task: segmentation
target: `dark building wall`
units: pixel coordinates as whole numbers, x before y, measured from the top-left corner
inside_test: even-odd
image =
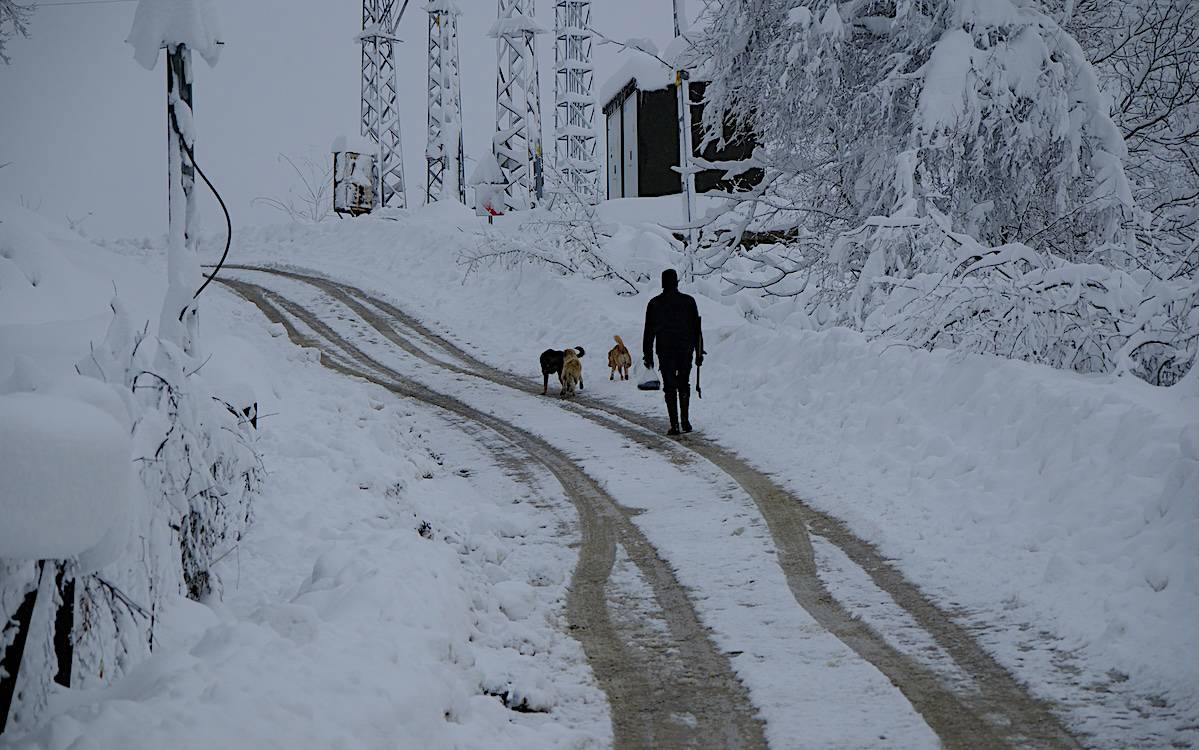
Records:
[[[637,190],[640,197],[652,197],[682,193],[681,175],[675,170],[679,164],[677,90],[674,84],[665,89],[644,91],[635,88],[635,81],[604,107],[605,114],[620,118],[622,101],[629,96],[637,96]],[[703,138],[702,125],[704,109],[703,98],[707,83],[700,81],[691,83],[692,140],[696,156],[711,161],[736,161],[750,158],[756,145],[755,135],[729,119],[724,126],[724,145],[714,142],[699,150]],[[721,191],[742,191],[750,189],[763,179],[763,170],[754,168],[730,180],[723,180],[724,170],[704,170],[696,173],[696,192]]]
[[[638,193],[642,198],[682,193],[681,175],[673,169],[679,165],[679,137],[677,123],[677,100],[674,86],[664,90],[638,91],[639,100],[638,123]]]

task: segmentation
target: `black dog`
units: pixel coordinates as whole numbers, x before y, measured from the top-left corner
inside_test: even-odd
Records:
[[[548,394],[548,379],[551,374],[557,374],[561,382],[561,379],[564,356],[562,350],[547,349],[540,356],[540,364],[543,375],[543,395]],[[579,358],[583,357],[585,352],[582,346],[574,348]],[[580,389],[582,389],[582,383],[580,382]]]

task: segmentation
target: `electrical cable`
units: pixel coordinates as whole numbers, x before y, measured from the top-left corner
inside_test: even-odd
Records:
[[[133,2],[137,0],[68,0],[59,2],[37,2],[32,4],[32,7],[75,6],[113,4],[127,2]]]
[[[192,299],[196,299],[204,290],[222,268],[230,249],[232,230],[230,214],[222,197],[215,187],[197,163],[192,150],[182,133],[172,106],[171,113],[171,125],[179,139],[180,144],[187,155],[194,168],[204,181],[217,200],[224,214],[227,230],[226,243],[222,254],[211,274],[205,275],[205,281],[194,293]],[[186,307],[180,314],[180,321],[186,311]]]

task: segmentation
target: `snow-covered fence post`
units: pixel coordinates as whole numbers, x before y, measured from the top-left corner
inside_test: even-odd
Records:
[[[82,399],[78,379],[55,380],[35,371],[27,358],[18,357],[12,378],[0,384],[0,459],[0,603],[0,732],[15,727],[30,728],[45,708],[53,682],[70,687],[75,664],[77,579],[112,561],[112,550],[127,541],[133,471],[129,424],[121,422],[121,406],[115,401],[101,407]],[[85,397],[95,399],[95,390]]]
[[[195,205],[192,190],[194,182],[194,130],[192,116],[191,55],[194,49],[212,66],[217,62],[221,42],[211,0],[139,0],[128,42],[134,47],[136,60],[149,71],[156,66],[160,50],[167,49],[168,198],[169,202],[168,287],[160,317],[159,336],[193,356],[197,354],[198,310],[194,295],[203,281],[196,252]]]
[[[19,604],[12,613],[5,613],[5,621],[0,629],[0,735],[4,734],[10,718],[18,719],[17,713],[36,713],[50,678],[49,670],[54,669],[52,681],[70,688],[73,659],[73,639],[75,596],[75,579],[66,562],[51,560],[40,560],[25,565],[37,571],[31,586],[19,599]],[[46,607],[54,607],[52,630],[53,659],[42,659],[36,652],[42,644],[29,644],[35,621],[35,611],[39,606],[45,614]],[[23,673],[22,666],[28,652],[32,657],[32,667],[33,677]],[[53,597],[40,596],[50,585],[50,580],[43,581],[44,576],[53,576]],[[47,621],[50,615],[44,614],[41,621]]]
[[[24,593],[13,612],[4,611],[5,622],[0,632],[0,698],[0,736],[5,732],[19,677],[29,630],[36,600],[36,587]]]

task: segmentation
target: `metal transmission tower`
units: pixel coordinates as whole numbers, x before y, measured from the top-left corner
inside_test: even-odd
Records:
[[[379,207],[406,207],[406,196],[402,156],[402,144],[397,93],[395,57],[392,44],[400,42],[395,32],[408,0],[395,14],[396,0],[363,0],[362,33],[358,36],[362,45],[361,82],[361,133],[378,145],[378,151],[375,157],[375,205]]]
[[[509,209],[516,210],[535,207],[543,196],[542,143],[539,78],[536,62],[536,34],[543,32],[534,22],[534,0],[498,0],[498,18],[490,34],[497,38],[497,64],[496,132],[493,143],[494,153],[507,179],[506,196]]]
[[[428,37],[428,136],[426,150],[426,201],[430,203],[442,199],[455,199],[465,204],[462,120],[462,108],[457,24],[460,10],[452,0],[432,0],[426,7],[429,16]]]
[[[590,205],[598,200],[598,166],[595,156],[595,137],[593,127],[595,104],[592,94],[593,76],[592,55],[591,0],[557,0],[555,11],[555,164],[564,183],[563,188]]]

